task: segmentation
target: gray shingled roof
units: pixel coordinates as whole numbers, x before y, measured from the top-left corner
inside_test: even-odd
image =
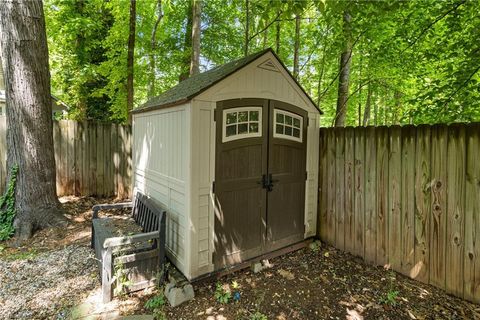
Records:
[[[142,112],[154,109],[181,104],[190,100],[212,86],[266,53],[271,52],[280,62],[288,73],[290,73],[273,51],[271,48],[269,48],[240,59],[230,62],[207,71],[193,76],[181,82],[177,85],[159,95],[151,99],[141,106],[133,110],[132,113]],[[296,80],[292,77],[292,78],[314,105],[318,108],[313,100],[308,95]],[[322,114],[322,110],[318,111]]]
[[[148,101],[144,105],[132,111],[135,112],[144,111],[144,109],[166,105],[171,105],[187,101],[191,99],[210,87],[251,62],[271,50],[267,49],[237,60],[230,62],[207,71],[193,76],[181,82],[177,85]]]

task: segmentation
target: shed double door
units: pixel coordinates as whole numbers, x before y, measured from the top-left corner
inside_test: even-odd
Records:
[[[215,245],[214,262],[216,269],[244,261],[300,241],[304,238],[305,181],[306,177],[306,146],[307,112],[297,107],[279,101],[259,99],[239,99],[218,102],[216,113],[215,216]]]

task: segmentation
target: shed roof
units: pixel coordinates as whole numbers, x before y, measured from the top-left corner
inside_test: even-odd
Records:
[[[318,110],[318,106],[304,90],[298,82],[291,74],[271,48],[269,48],[252,54],[242,58],[216,67],[210,70],[198,74],[186,79],[158,96],[152,98],[140,107],[133,110],[132,113],[139,113],[163,107],[175,106],[186,102],[190,100],[212,86],[254,61],[268,52],[271,52],[282,65],[295,82]]]

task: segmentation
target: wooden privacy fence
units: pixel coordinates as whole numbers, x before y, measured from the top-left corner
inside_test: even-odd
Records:
[[[122,198],[130,196],[132,167],[131,158],[131,127],[114,124],[105,124],[94,122],[79,122],[67,120],[54,121],[53,132],[55,154],[57,182],[57,192],[59,196],[67,195],[104,196],[116,195]],[[1,162],[7,149],[1,145],[5,135],[2,136],[2,125],[0,116],[0,191],[4,191],[5,183],[5,165]]]
[[[448,292],[471,301],[480,302],[480,124],[461,124],[457,125],[411,126],[399,127],[335,128],[321,129],[320,154],[319,234],[322,239],[338,248],[362,257],[368,262],[379,265],[389,265],[395,270],[416,279],[444,289]]]

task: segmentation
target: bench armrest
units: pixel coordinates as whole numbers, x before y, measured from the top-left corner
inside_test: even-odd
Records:
[[[158,239],[160,237],[160,233],[158,231],[154,231],[154,232],[143,233],[130,236],[108,238],[104,241],[103,246],[105,248],[127,245],[139,242],[143,242],[154,239]]]
[[[133,202],[125,202],[125,203],[105,204],[94,205],[92,208],[93,212],[92,215],[92,219],[94,219],[98,218],[98,211],[104,210],[115,209],[130,208],[133,206]]]

